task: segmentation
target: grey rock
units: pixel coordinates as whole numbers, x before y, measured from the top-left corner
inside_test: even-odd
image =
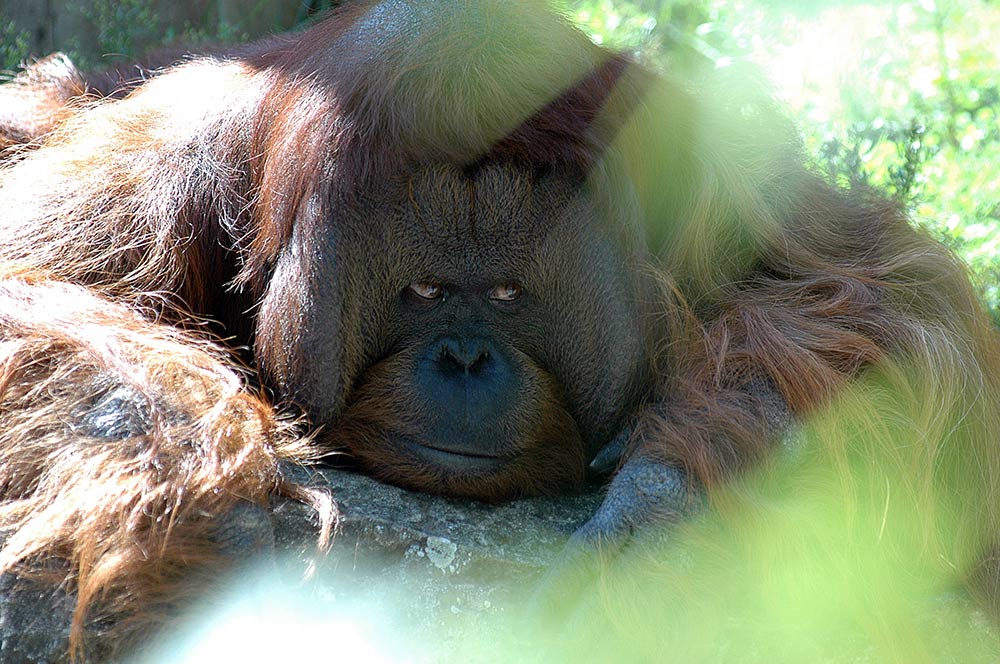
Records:
[[[28,664],[36,662],[55,662],[68,661],[68,656],[64,657],[68,647],[69,628],[73,611],[73,597],[59,589],[11,574],[0,576],[0,662],[7,664]]]

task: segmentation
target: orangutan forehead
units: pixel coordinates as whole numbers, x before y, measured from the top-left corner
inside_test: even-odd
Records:
[[[414,231],[426,234],[427,238],[436,243],[454,243],[464,246],[480,244],[495,247],[516,243],[523,245],[534,244],[564,218],[567,210],[579,196],[579,188],[571,175],[552,171],[541,174],[531,167],[509,163],[483,165],[473,170],[453,167],[429,167],[415,172],[407,182],[404,221]]]

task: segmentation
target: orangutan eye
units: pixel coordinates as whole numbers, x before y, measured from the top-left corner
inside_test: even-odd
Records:
[[[430,281],[421,281],[413,283],[408,286],[409,290],[418,297],[425,300],[436,300],[441,299],[444,295],[444,289],[440,284]]]
[[[489,298],[494,301],[503,302],[512,302],[518,299],[522,293],[522,289],[519,283],[513,282],[509,282],[494,287],[489,293]]]

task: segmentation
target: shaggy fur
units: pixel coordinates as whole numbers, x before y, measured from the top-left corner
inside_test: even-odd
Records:
[[[0,479],[4,501],[0,513],[6,535],[0,557],[0,569],[28,572],[45,567],[51,557],[70,562],[79,608],[74,617],[73,636],[78,645],[86,622],[116,624],[119,631],[140,630],[147,622],[163,620],[182,598],[194,596],[225,560],[219,556],[221,519],[242,502],[264,506],[273,495],[291,496],[315,507],[320,518],[320,547],[326,547],[335,522],[335,511],[328,495],[285,480],[279,462],[307,463],[316,453],[293,422],[277,418],[269,404],[246,390],[243,379],[217,347],[142,316],[85,289],[7,265],[0,286],[0,443],[4,456]],[[141,624],[128,622],[145,613]]]

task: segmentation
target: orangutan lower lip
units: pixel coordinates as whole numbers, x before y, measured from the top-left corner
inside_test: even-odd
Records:
[[[501,456],[442,448],[416,442],[407,436],[398,440],[409,452],[443,466],[460,465],[467,469],[471,467],[478,467],[482,469],[489,469],[499,467],[507,461]]]
[[[421,447],[442,453],[458,456],[474,458],[500,460],[501,457],[494,455],[452,450],[424,444],[420,444]]]

